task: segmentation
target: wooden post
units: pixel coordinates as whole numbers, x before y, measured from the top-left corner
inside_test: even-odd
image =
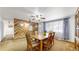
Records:
[[[43,43],[42,45],[42,40],[40,40],[40,51],[42,51]]]

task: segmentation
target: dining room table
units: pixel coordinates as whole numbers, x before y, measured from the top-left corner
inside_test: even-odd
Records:
[[[39,40],[40,46],[40,51],[43,51],[43,40],[47,38],[47,36],[41,35],[32,35],[32,37]]]

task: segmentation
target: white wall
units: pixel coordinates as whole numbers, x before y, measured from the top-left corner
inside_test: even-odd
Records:
[[[7,19],[0,17],[0,42],[4,36],[5,37],[9,35],[9,37],[12,36],[10,37],[14,37],[14,21],[9,19]],[[8,21],[10,21],[10,22],[13,27],[8,27],[9,23]]]
[[[74,42],[75,36],[75,17],[73,15],[69,20],[69,31],[70,41]]]
[[[3,32],[4,30],[3,37],[4,37],[8,35],[12,35],[10,36],[14,37],[14,21],[9,19],[5,19],[3,18],[4,19],[3,24],[4,22],[4,28]],[[9,27],[9,21],[10,23],[13,27]]]
[[[0,18],[0,42],[2,40],[3,34],[3,23],[1,17]]]

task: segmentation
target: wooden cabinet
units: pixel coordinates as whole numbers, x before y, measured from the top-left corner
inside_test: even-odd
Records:
[[[79,36],[79,9],[78,12],[75,17],[75,34],[78,38]]]
[[[78,7],[75,17],[75,33],[76,37],[78,37],[79,39],[79,9]]]
[[[78,51],[79,49],[79,9],[78,7],[76,12],[75,19],[75,46],[76,50],[78,45]]]

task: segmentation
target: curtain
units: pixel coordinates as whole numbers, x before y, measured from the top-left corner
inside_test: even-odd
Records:
[[[69,38],[69,16],[68,18],[64,18],[64,40],[68,40]]]

